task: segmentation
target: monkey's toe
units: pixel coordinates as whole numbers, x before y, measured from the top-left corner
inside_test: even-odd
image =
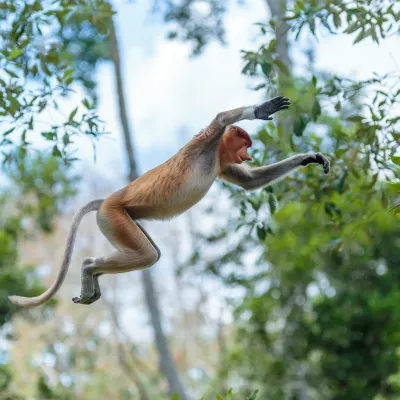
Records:
[[[89,302],[91,298],[92,297],[86,298],[88,297],[84,297],[80,296],[82,297],[76,297],[72,298],[72,301],[76,304],[91,304],[91,302]]]
[[[316,154],[318,162],[323,166],[324,172],[326,174],[328,174],[330,170],[330,161],[320,152]]]
[[[100,299],[101,295],[101,293],[100,292],[96,292],[93,296],[89,298],[89,299],[84,303],[88,305],[93,303]]]

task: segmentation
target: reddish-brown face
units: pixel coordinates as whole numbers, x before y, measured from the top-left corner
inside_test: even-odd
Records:
[[[225,165],[233,164],[240,164],[245,161],[252,160],[247,151],[247,150],[252,144],[251,138],[249,136],[246,131],[239,127],[235,126],[231,126],[224,134],[222,138],[219,150],[220,152],[220,161],[222,169]]]

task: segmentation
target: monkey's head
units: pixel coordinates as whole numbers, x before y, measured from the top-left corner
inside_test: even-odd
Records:
[[[232,125],[227,127],[222,137],[219,148],[220,163],[222,168],[230,164],[240,164],[245,161],[252,160],[247,151],[248,148],[252,146],[252,141],[248,133],[241,128],[237,126]]]

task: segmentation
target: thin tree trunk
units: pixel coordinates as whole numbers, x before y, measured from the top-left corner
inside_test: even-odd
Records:
[[[137,168],[136,159],[132,141],[132,137],[129,126],[129,122],[127,114],[125,97],[123,89],[123,81],[120,57],[114,22],[112,19],[112,23],[110,37],[111,54],[114,66],[114,70],[117,90],[118,106],[120,119],[125,145],[126,153],[128,160],[129,172],[128,176],[129,182],[134,180],[139,176]]]
[[[286,76],[285,74],[278,70],[278,84],[281,89],[291,84],[292,76],[291,78],[292,63],[290,59],[288,40],[289,25],[284,19],[286,13],[288,0],[265,0],[271,12],[271,16],[276,17],[276,47],[279,59],[287,68],[289,72],[289,76]],[[295,364],[295,379],[296,384],[292,391],[292,397],[300,400],[304,400],[308,398],[307,393],[305,389],[306,387],[303,370],[300,364],[295,361],[290,355],[286,355],[289,364]],[[292,130],[293,122],[291,118],[284,117],[286,118],[279,120],[280,125],[287,137],[292,134]],[[283,348],[287,348],[284,337],[284,340]],[[293,386],[291,381],[288,386]]]
[[[287,0],[266,0],[267,5],[270,9],[271,15],[277,19],[276,30],[276,46],[279,60],[285,64],[290,72],[292,65],[289,55],[288,35],[289,27],[288,23],[284,19],[286,11],[287,5]]]
[[[155,335],[155,341],[159,356],[160,371],[164,375],[168,382],[169,392],[171,395],[175,392],[179,394],[181,400],[187,400],[188,398],[180,381],[173,358],[161,325],[161,316],[153,281],[151,271],[148,269],[141,272],[142,279],[144,287],[146,303],[150,316]],[[129,182],[135,179],[139,176],[132,142],[132,136],[129,127],[129,122],[126,110],[126,103],[123,88],[123,81],[117,36],[116,35],[114,21],[112,21],[110,40],[112,58],[114,65],[120,117],[125,144],[126,154],[128,159],[129,173]]]
[[[278,58],[286,67],[289,72],[289,76],[284,73],[277,68],[276,69],[278,76],[278,86],[281,90],[291,85],[291,76],[290,76],[292,65],[289,54],[288,34],[289,30],[289,25],[284,19],[286,12],[287,4],[287,0],[266,0],[266,3],[270,10],[271,16],[275,18],[276,22],[276,47]],[[285,139],[287,138],[292,134],[293,122],[292,118],[288,117],[287,115],[278,115],[277,117],[278,126],[283,130]]]

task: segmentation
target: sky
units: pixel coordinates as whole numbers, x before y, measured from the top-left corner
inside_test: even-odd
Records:
[[[116,18],[125,83],[125,92],[128,102],[128,109],[140,166],[142,172],[164,161],[171,156],[189,139],[208,124],[218,112],[242,106],[255,104],[263,100],[261,92],[252,91],[251,86],[255,84],[248,78],[240,74],[243,65],[240,49],[256,49],[259,28],[252,24],[257,21],[267,21],[268,13],[265,0],[246,1],[244,5],[233,4],[225,19],[228,46],[224,47],[216,42],[210,44],[201,56],[189,59],[190,45],[165,39],[166,29],[160,17],[151,14],[147,1],[141,0],[130,2],[120,0],[115,2],[117,10]],[[392,38],[385,41],[379,46],[368,39],[355,46],[351,45],[354,38],[344,35],[332,36],[326,33],[321,35],[316,43],[316,68],[356,77],[367,78],[374,72],[383,73],[394,69],[400,65],[400,38]],[[106,63],[99,68],[99,114],[113,134],[103,140],[98,147],[97,162],[94,168],[100,168],[114,180],[115,171],[121,171],[126,163],[122,155],[112,67]],[[304,63],[305,58],[297,48],[292,48],[292,55],[297,63]],[[260,123],[253,121],[242,121],[241,126],[254,131]],[[83,158],[92,163],[88,146]],[[309,41],[306,31],[300,42]]]
[[[212,42],[198,58],[190,58],[190,45],[166,40],[166,29],[160,17],[151,15],[147,0],[115,1],[117,12],[115,18],[120,46],[128,109],[140,171],[144,172],[169,158],[187,141],[207,125],[218,112],[238,107],[256,104],[262,100],[263,93],[250,90],[255,83],[240,73],[243,65],[240,50],[257,48],[259,28],[252,23],[268,21],[268,13],[265,0],[249,0],[243,5],[233,4],[226,16],[226,29],[227,47]],[[82,170],[82,176],[87,177],[95,171],[106,184],[107,190],[115,191],[125,184],[126,174],[125,158],[122,145],[112,66],[105,62],[98,70],[99,117],[104,120],[111,134],[100,141],[97,147],[97,156],[94,162],[92,149],[84,138],[78,142],[80,162],[76,167]],[[334,37],[323,34],[316,44],[315,68],[354,77],[369,78],[373,72],[384,73],[400,67],[400,38],[389,39],[378,46],[370,40],[366,40],[352,47],[352,37],[341,35]],[[292,56],[297,64],[304,63],[305,58],[299,50],[301,44],[311,40],[305,31],[297,48],[292,48]],[[162,253],[167,254],[166,260],[162,266],[156,266],[159,277],[172,272],[168,267],[168,248],[165,243],[160,243]],[[73,108],[83,93],[78,89],[77,94],[65,104],[66,113]],[[256,121],[243,121],[239,124],[251,133],[261,124]],[[138,316],[137,311],[127,309],[124,319],[128,325]],[[149,233],[156,233],[156,238],[162,236],[158,223],[148,223]],[[211,199],[206,197],[194,210],[199,210]],[[185,216],[181,216],[173,224],[185,224]],[[211,303],[210,313],[217,308]],[[168,313],[168,304],[162,311]],[[136,332],[135,340],[142,334]],[[136,274],[131,280],[139,280]]]

